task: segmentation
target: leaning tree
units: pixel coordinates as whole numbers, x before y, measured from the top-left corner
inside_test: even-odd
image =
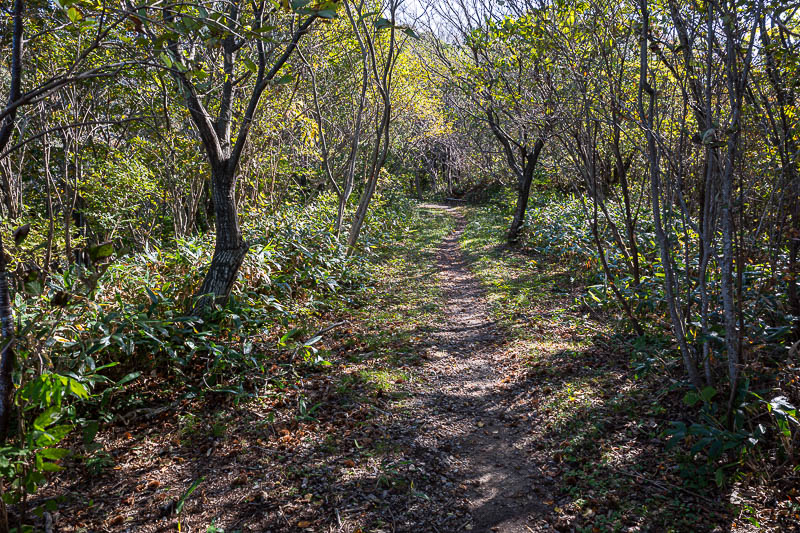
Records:
[[[216,234],[214,254],[197,294],[196,310],[214,301],[225,301],[229,296],[249,247],[242,234],[236,200],[237,172],[262,96],[269,87],[288,81],[288,76],[280,74],[301,40],[317,20],[336,17],[337,2],[319,2],[297,1],[282,3],[211,0],[149,9],[141,11],[139,28],[149,37],[162,62],[158,69],[168,69],[174,80],[174,86],[189,114],[202,144],[210,170]]]

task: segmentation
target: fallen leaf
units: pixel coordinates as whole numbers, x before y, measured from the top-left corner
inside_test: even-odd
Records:
[[[121,514],[115,516],[108,520],[108,525],[111,526],[117,526],[123,524],[125,520],[125,516]]]

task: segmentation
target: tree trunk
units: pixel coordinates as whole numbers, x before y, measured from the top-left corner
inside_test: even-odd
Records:
[[[225,161],[212,169],[211,191],[215,209],[215,220],[216,236],[214,253],[202,285],[197,294],[199,298],[195,306],[195,310],[205,307],[211,303],[210,297],[217,302],[225,301],[229,296],[249,247],[243,239],[239,225],[235,194],[235,181],[232,165]]]
[[[512,222],[507,237],[508,244],[515,244],[519,239],[519,234],[523,225],[528,202],[532,179],[532,172],[529,176],[527,170],[525,174],[518,184],[517,191],[517,199]]]
[[[348,255],[352,252],[358,240],[362,226],[366,218],[371,200],[376,188],[379,170],[376,169],[366,184],[358,205],[357,209],[354,215],[348,239]]]
[[[344,194],[339,194],[338,200],[337,215],[335,225],[337,239],[341,233],[341,231],[344,220],[345,211],[347,202],[349,198],[349,193],[346,199]]]
[[[1,235],[0,238],[0,333],[2,337],[0,343],[0,445],[4,444],[8,436],[12,407],[12,398],[14,387],[12,377],[13,370],[15,363],[15,354],[13,349],[14,333],[14,324],[6,260]]]
[[[664,283],[666,301],[669,311],[674,333],[680,349],[686,372],[692,385],[699,390],[703,385],[698,372],[694,355],[688,346],[683,323],[677,309],[676,296],[674,292],[674,279],[669,241],[662,225],[660,201],[661,188],[660,179],[660,155],[654,130],[655,116],[656,91],[648,81],[648,70],[647,57],[649,34],[649,12],[647,0],[640,0],[639,4],[641,15],[640,64],[639,83],[637,100],[639,116],[645,131],[651,193],[652,212],[654,220],[655,232],[665,276]],[[647,108],[645,108],[645,93],[647,93]]]
[[[6,209],[6,215],[9,220],[14,220],[19,217],[21,210],[21,182],[19,176],[15,177],[14,165],[11,160],[11,156],[8,154],[0,167],[0,174],[2,176],[3,199]],[[20,150],[20,159],[24,159],[25,150]],[[24,165],[22,160],[18,165],[21,171]]]
[[[788,273],[787,290],[790,308],[796,318],[795,325],[794,334],[796,338],[800,338],[800,296],[798,296],[798,275],[800,274],[798,266],[798,253],[800,250],[800,207],[798,204],[797,196],[794,197],[790,229],[789,258],[787,268]]]
[[[55,235],[55,217],[53,205],[53,186],[50,165],[50,153],[51,151],[47,135],[44,135],[42,140],[43,148],[43,159],[46,183],[46,209],[48,220],[48,227],[47,238],[44,262],[44,270],[48,273],[51,269],[53,243]]]
[[[389,146],[389,130],[391,122],[391,113],[392,109],[388,88],[383,88],[381,92],[383,97],[383,114],[376,133],[376,143],[373,151],[369,177],[365,185],[356,211],[354,215],[349,234],[347,256],[351,254],[357,242],[379,179],[380,172],[384,165],[387,158]]]
[[[449,151],[445,149],[445,158],[444,169],[446,172],[448,193],[448,197],[452,197],[454,193],[453,193],[452,170],[450,163],[449,155]]]
[[[13,314],[10,295],[6,260],[2,244],[2,236],[0,236],[0,404],[0,446],[5,444],[10,423],[14,385],[12,376],[15,364],[15,355],[13,350],[14,332]],[[24,25],[23,16],[25,7],[23,0],[15,0],[13,11],[13,28],[10,64],[10,78],[7,109],[20,97],[22,76],[23,29]],[[15,106],[0,122],[0,152],[4,150],[10,139],[15,123],[17,109]],[[0,499],[0,531],[6,533],[9,529],[5,500]],[[0,480],[0,497],[3,492],[5,480]]]
[[[518,241],[520,231],[524,223],[532,181],[538,159],[544,144],[544,139],[538,139],[535,144],[532,153],[528,156],[528,160],[523,168],[522,176],[518,182],[517,194],[517,201],[513,217],[512,223],[507,236],[507,243],[514,244]]]
[[[740,60],[740,49],[748,41],[748,33],[740,34],[736,31],[737,26],[736,11],[724,13],[733,20],[724,26],[726,41],[726,65],[727,85],[731,117],[728,126],[730,132],[727,144],[727,155],[721,184],[722,200],[721,216],[722,220],[722,248],[721,279],[726,350],[728,357],[728,364],[730,387],[727,415],[729,426],[733,425],[732,413],[736,397],[737,385],[740,367],[741,349],[740,339],[741,307],[736,304],[734,289],[734,281],[735,269],[741,271],[742,266],[740,262],[736,261],[734,217],[734,175],[739,155],[739,141],[741,133],[741,117],[749,72],[753,54],[753,39],[749,40],[744,58]],[[755,21],[749,33],[754,38],[760,14],[758,6],[753,18]]]
[[[796,99],[794,89],[787,84],[789,80],[780,67],[781,63],[775,56],[775,50],[766,23],[766,17],[762,17],[759,22],[760,28],[760,35],[768,78],[775,94],[775,104],[765,96],[763,103],[769,115],[777,115],[777,120],[771,121],[775,140],[773,144],[778,151],[785,176],[789,202],[787,207],[790,218],[788,237],[789,254],[785,272],[785,278],[787,285],[787,295],[791,313],[797,318],[794,329],[794,339],[800,338],[800,296],[798,292],[798,255],[800,248],[800,180],[798,176],[795,155],[798,151],[791,118],[787,111],[794,108]]]

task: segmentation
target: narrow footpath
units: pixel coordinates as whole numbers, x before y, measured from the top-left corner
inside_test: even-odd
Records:
[[[430,418],[430,427],[436,428],[434,433],[420,435],[421,445],[445,451],[457,459],[456,468],[465,487],[473,522],[464,526],[468,530],[512,533],[551,530],[544,518],[548,512],[541,499],[548,481],[541,471],[528,460],[524,448],[531,421],[530,414],[508,410],[510,390],[506,389],[504,368],[509,362],[504,347],[506,336],[495,325],[489,316],[487,300],[480,283],[468,268],[468,262],[458,244],[467,222],[458,210],[449,209],[457,221],[456,230],[443,241],[437,253],[438,274],[443,300],[443,321],[434,332],[429,355],[430,363],[424,367],[425,389],[415,398],[416,408]]]
[[[323,324],[344,324],[319,343],[330,364],[292,363],[287,352],[273,353],[266,383],[258,380],[260,393],[241,397],[225,392],[148,405],[118,418],[97,436],[104,462],[90,469],[83,459],[69,459],[63,472],[54,476],[30,507],[52,501],[57,509],[41,520],[41,530],[57,533],[119,532],[142,533],[494,533],[547,533],[585,530],[633,533],[647,531],[752,531],[728,510],[729,495],[686,488],[669,456],[664,456],[659,435],[669,420],[654,400],[661,378],[633,377],[628,352],[592,339],[600,325],[571,308],[576,296],[571,267],[514,254],[515,264],[497,240],[474,247],[481,226],[468,226],[462,209],[423,204],[419,217],[374,278],[374,291],[352,308],[324,317]],[[503,306],[519,289],[535,286],[520,314]],[[678,404],[683,393],[667,391]],[[503,326],[494,322],[502,308]],[[150,375],[148,387],[161,383]],[[503,231],[499,220],[492,234]]]

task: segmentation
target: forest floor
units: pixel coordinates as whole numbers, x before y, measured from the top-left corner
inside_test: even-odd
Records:
[[[600,317],[589,316],[575,302],[583,287],[566,265],[499,245],[503,221],[489,220],[473,210],[423,204],[405,241],[381,253],[374,289],[318,320],[321,326],[344,323],[325,336],[320,354],[329,364],[277,362],[263,390],[246,397],[218,394],[176,400],[135,413],[104,431],[98,438],[107,454],[108,464],[92,469],[77,463],[54,479],[42,494],[56,503],[46,518],[53,531],[232,532],[366,532],[714,531],[745,531],[756,519],[769,523],[756,507],[730,504],[754,497],[681,479],[675,453],[665,453],[660,435],[684,393],[678,383],[658,388],[654,378],[635,377],[625,339],[613,336]],[[139,387],[159,387],[156,377]]]

